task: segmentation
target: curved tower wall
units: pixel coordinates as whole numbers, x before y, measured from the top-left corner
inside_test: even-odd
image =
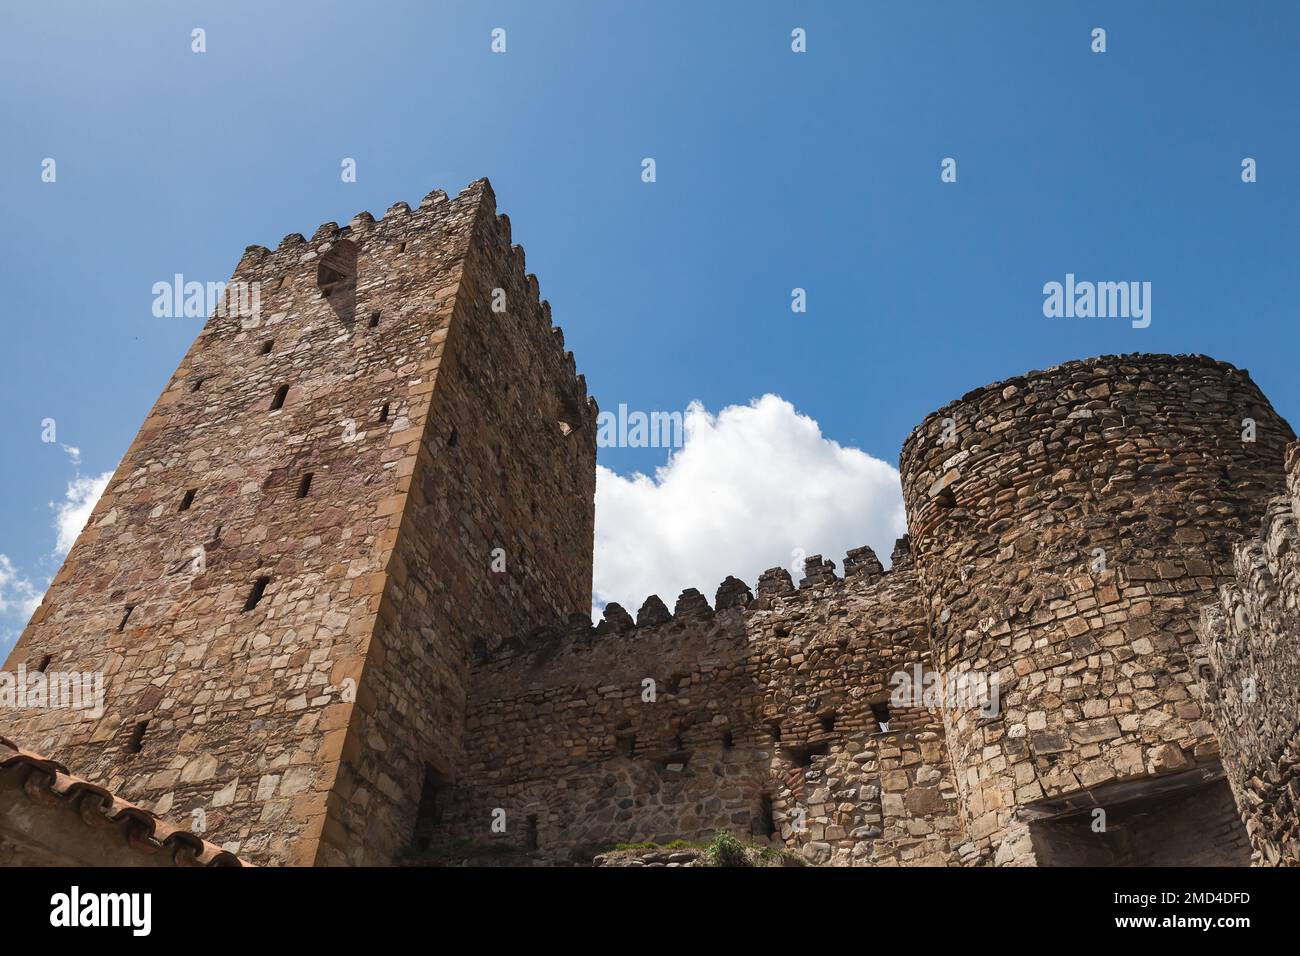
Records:
[[[1256,530],[1269,498],[1283,490],[1282,456],[1293,433],[1244,371],[1203,357],[1130,355],[1077,361],[975,390],[925,419],[904,444],[900,465],[907,515],[930,624],[935,664],[951,678],[969,672],[998,675],[1000,712],[991,718],[958,699],[944,711],[946,731],[970,837],[979,853],[1003,863],[1036,861],[1028,820],[1086,806],[1096,794],[1134,794],[1143,781],[1180,773],[1200,781],[1216,780],[1218,747],[1196,686],[1197,637],[1192,629],[1199,609],[1233,573],[1231,545]],[[1254,441],[1243,440],[1250,419]]]

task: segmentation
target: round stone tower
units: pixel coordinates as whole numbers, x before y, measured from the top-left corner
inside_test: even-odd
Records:
[[[1239,826],[1218,764],[1218,745],[1195,691],[1198,647],[1193,628],[1199,607],[1232,577],[1231,543],[1257,531],[1268,499],[1284,490],[1283,458],[1293,432],[1243,370],[1202,356],[1126,355],[1080,360],[980,388],[927,417],[907,438],[899,461],[908,521],[929,618],[934,660],[952,690],[995,677],[996,707],[981,708],[957,694],[945,701],[944,719],[966,824],[979,857],[1002,863],[1113,863],[1190,862],[1137,856],[1219,841],[1218,862],[1238,862]],[[1156,818],[1171,830],[1135,832]]]

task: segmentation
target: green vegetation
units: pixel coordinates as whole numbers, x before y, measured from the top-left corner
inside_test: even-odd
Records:
[[[746,847],[735,835],[728,831],[719,831],[706,849],[705,854],[709,866],[718,867],[744,867],[752,865]]]

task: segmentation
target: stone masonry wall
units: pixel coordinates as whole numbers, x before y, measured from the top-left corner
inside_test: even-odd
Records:
[[[893,570],[886,574],[868,548],[850,553],[845,579],[835,578],[832,563],[809,557],[799,589],[782,568],[763,574],[756,598],[735,578],[720,586],[713,609],[697,591],[683,592],[672,614],[656,596],[646,600],[635,622],[616,604],[609,605],[599,628],[577,618],[568,628],[547,629],[483,650],[471,687],[465,751],[473,756],[452,797],[440,835],[480,843],[501,839],[546,860],[583,862],[618,843],[707,840],[719,829],[794,849],[813,862],[844,864],[944,863],[957,861],[956,788],[947,764],[940,719],[922,707],[892,708],[888,732],[881,732],[871,706],[888,699],[892,673],[929,662],[916,579],[901,547]],[[491,816],[498,808],[506,813],[506,832],[494,835]],[[654,681],[654,700],[648,699],[646,679]]]
[[[1220,602],[1205,608],[1198,628],[1209,660],[1201,673],[1211,716],[1221,744],[1229,784],[1250,837],[1256,861],[1272,865],[1300,866],[1300,539],[1297,535],[1297,519],[1300,514],[1300,444],[1291,445],[1288,456],[1289,491],[1269,503],[1260,535],[1237,545],[1234,551],[1236,579],[1220,588]]]
[[[965,819],[979,854],[1003,864],[1033,862],[1032,847],[1016,810],[1037,801],[1112,783],[1171,773],[1217,760],[1219,745],[1195,692],[1193,623],[1200,607],[1232,573],[1230,547],[1257,526],[1267,501],[1280,490],[1282,451],[1294,435],[1243,370],[1204,357],[1128,355],[1073,362],[978,389],[928,417],[909,437],[900,456],[904,495],[938,669],[951,673],[990,671],[1000,678],[1002,716],[989,720],[972,711],[943,711]],[[1244,419],[1255,421],[1255,441],[1243,441]]]
[[[457,760],[468,641],[477,628],[517,627],[585,605],[590,588],[595,413],[516,249],[483,180],[452,200],[435,190],[414,210],[399,202],[379,222],[362,213],[346,228],[323,224],[309,241],[291,234],[274,251],[250,246],[233,276],[260,292],[260,314],[214,314],[185,357],[134,440],[5,667],[103,673],[106,710],[97,720],[76,711],[32,708],[0,713],[3,734],[159,815],[192,827],[201,815],[205,837],[258,864],[379,860],[413,816],[419,762]],[[485,551],[488,541],[503,548],[506,572],[494,574]],[[485,313],[495,287],[507,290],[505,315]],[[528,491],[538,478],[559,484],[557,495]]]

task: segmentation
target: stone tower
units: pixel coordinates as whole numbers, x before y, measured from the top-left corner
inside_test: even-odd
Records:
[[[99,719],[69,710],[27,709],[5,718],[0,734],[61,761],[70,770],[159,815],[189,825],[249,862],[295,864],[384,863],[409,843],[420,811],[456,781],[461,763],[470,646],[480,639],[589,611],[591,588],[596,409],[525,264],[485,179],[451,199],[435,190],[414,210],[399,202],[379,221],[362,212],[346,227],[323,224],[309,240],[291,234],[275,249],[248,247],[226,291],[238,304],[211,317],[145,421],[5,667],[103,673],[107,692]]]
[[[1272,498],[1284,490],[1283,457],[1294,434],[1243,370],[1202,356],[1126,355],[1072,362],[974,390],[922,421],[904,444],[900,464],[907,515],[926,605],[935,665],[950,675],[988,671],[1000,677],[1001,715],[990,719],[971,709],[943,711],[968,836],[981,854],[1006,864],[1246,864],[1250,852],[1220,761],[1219,746],[1199,683],[1198,613],[1234,575],[1233,544],[1254,535]],[[1103,837],[1092,827],[1098,807],[1106,812]]]

